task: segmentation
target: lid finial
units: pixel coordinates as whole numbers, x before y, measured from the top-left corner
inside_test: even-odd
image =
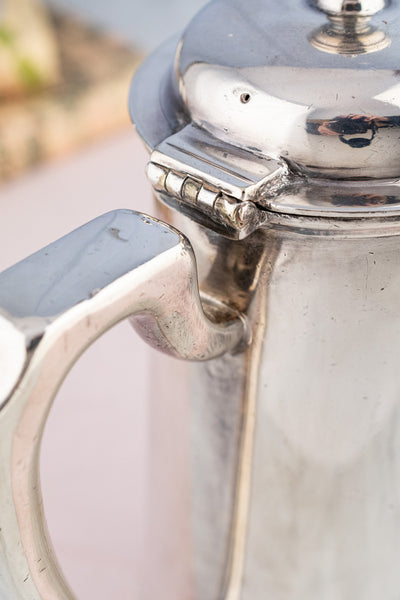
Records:
[[[322,11],[331,16],[352,16],[365,17],[372,16],[384,8],[389,5],[389,0],[310,0],[310,4]]]
[[[308,0],[310,5],[328,16],[329,22],[313,32],[309,39],[313,46],[324,52],[347,55],[356,55],[379,51],[390,45],[390,38],[385,32],[369,23],[370,19],[378,12],[390,5],[390,0]]]

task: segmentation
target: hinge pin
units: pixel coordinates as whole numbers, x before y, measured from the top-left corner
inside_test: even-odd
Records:
[[[186,174],[177,172],[150,161],[147,166],[147,174],[155,191],[167,194],[206,213],[215,222],[234,229],[238,234],[239,239],[246,237],[266,221],[268,212],[262,210],[252,202],[238,200],[209,185]]]

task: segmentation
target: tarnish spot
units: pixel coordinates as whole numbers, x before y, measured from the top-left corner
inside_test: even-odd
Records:
[[[152,225],[154,224],[152,220],[145,216],[141,216],[141,218],[142,222],[148,225]]]
[[[118,228],[111,227],[110,229],[109,227],[109,231],[112,236],[117,239],[124,242],[128,242],[129,240],[125,238],[121,237],[120,232],[121,230]]]

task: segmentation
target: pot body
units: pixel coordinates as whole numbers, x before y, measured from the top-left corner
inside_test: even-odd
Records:
[[[180,468],[186,502],[181,515],[186,548],[178,569],[171,597],[211,600],[259,600],[270,597],[281,600],[396,599],[400,593],[398,558],[400,554],[400,430],[398,357],[397,346],[400,333],[400,244],[396,232],[380,224],[343,229],[335,221],[307,222],[295,217],[284,226],[263,228],[242,242],[228,240],[160,205],[159,215],[187,234],[197,255],[201,291],[220,295],[248,314],[253,326],[253,341],[246,353],[217,359],[201,364],[177,363],[178,375],[165,357],[159,357],[157,385],[162,396],[186,395],[187,424],[175,428],[174,436],[181,435],[180,448],[191,458]],[[162,462],[158,461],[152,481],[158,481]],[[152,421],[159,441],[160,425]],[[163,541],[158,538],[156,546],[162,554]],[[171,528],[164,540],[167,547],[171,539]]]

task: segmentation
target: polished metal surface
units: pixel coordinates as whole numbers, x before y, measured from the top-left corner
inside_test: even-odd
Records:
[[[264,223],[266,215],[254,205],[260,195],[273,195],[277,188],[283,187],[289,180],[288,168],[283,162],[260,156],[256,156],[252,153],[220,142],[200,128],[189,124],[177,133],[158,145],[152,153],[147,169],[147,173],[155,191],[164,193],[202,211],[212,219],[229,229],[240,239],[247,236]]]
[[[400,49],[399,6],[397,2],[254,0],[214,0],[192,21],[180,38],[166,43],[140,70],[131,88],[130,109],[135,126],[152,153],[148,172],[159,201],[159,215],[189,236],[198,261],[200,289],[247,314],[252,330],[252,343],[244,354],[215,360],[205,365],[185,365],[179,376],[187,382],[186,395],[194,399],[189,416],[190,496],[193,508],[188,524],[192,550],[177,589],[185,591],[168,597],[200,600],[333,600],[359,597],[365,600],[399,597],[400,504],[398,440],[400,384],[397,375],[397,341],[400,327],[399,296],[400,173],[398,56]],[[198,204],[196,194],[187,194],[185,185],[196,185],[213,188],[214,194],[253,202],[258,210],[256,227],[245,228],[244,238],[224,229],[218,216]],[[259,172],[246,183],[254,193],[246,197],[245,186],[233,188],[231,178],[239,179],[248,164]],[[273,178],[265,164],[277,165]],[[175,394],[172,381],[164,394]]]
[[[126,210],[106,215],[0,276],[0,353],[7,368],[0,380],[4,400],[0,407],[0,542],[0,591],[7,600],[71,599],[48,544],[41,513],[37,458],[42,428],[57,386],[78,354],[110,325],[127,316],[134,316],[134,324],[148,342],[172,355],[199,361],[182,363],[160,354],[157,362],[150,430],[158,445],[147,476],[154,508],[147,539],[153,569],[143,584],[142,600],[154,600],[151,581],[161,565],[169,564],[174,574],[163,586],[164,600],[397,600],[400,596],[399,560],[400,550],[400,385],[397,356],[400,333],[400,96],[398,60],[400,48],[399,3],[379,0],[268,0],[214,0],[196,17],[181,36],[166,43],[139,71],[131,88],[130,109],[136,128],[151,153],[148,174],[158,199],[157,214],[177,230]],[[164,431],[165,405],[172,412],[175,401],[185,408],[186,421],[172,432],[180,452],[181,471],[167,483],[164,471],[170,441]],[[164,499],[158,482],[184,491],[186,509],[177,525],[160,509]],[[173,536],[185,536],[185,553],[170,553]]]
[[[399,292],[400,286],[400,237],[354,239],[269,232],[270,241],[275,238],[280,248],[270,272],[264,266],[265,278],[258,293],[264,292],[265,335],[259,359],[258,386],[255,403],[256,418],[251,459],[251,480],[248,484],[249,506],[240,590],[228,597],[243,600],[274,598],[303,600],[359,597],[364,600],[393,599],[399,597],[400,511],[399,455],[400,427],[400,385],[397,356],[397,339],[400,332]]]
[[[211,320],[205,316],[198,294],[195,262],[190,245],[181,234],[156,220],[139,213],[121,210],[103,215],[0,274],[0,359],[0,504],[0,596],[1,600],[69,599],[73,597],[58,567],[50,545],[42,512],[38,458],[42,433],[55,393],[69,369],[85,348],[109,328],[124,318],[131,317],[135,327],[148,342],[164,352],[183,358],[202,361],[246,346],[248,335],[245,320],[233,309],[213,299],[205,299]]]
[[[266,6],[264,0],[252,0],[244,9],[239,1],[228,2],[220,0],[208,5],[186,30],[177,54],[179,90],[193,121],[214,135],[244,148],[254,147],[260,154],[285,158],[304,172],[333,177],[399,177],[398,119],[399,113],[397,62],[395,58],[399,50],[399,34],[394,4],[371,19],[371,25],[380,30],[390,41],[390,47],[365,55],[362,40],[347,57],[338,51],[333,55],[315,48],[310,41],[327,22],[325,15],[302,2],[272,1]],[[357,36],[356,18],[362,23],[360,34],[368,27],[360,17],[352,17],[354,44]],[[348,22],[348,17],[337,17],[336,30]],[[209,38],[199,34],[207,28],[209,32]],[[247,93],[249,101],[244,103],[240,100]]]
[[[310,5],[314,6],[330,15],[339,16],[339,15],[358,16],[372,16],[389,4],[389,0],[313,0],[309,0]]]
[[[399,223],[384,236],[381,223],[377,231],[337,228],[337,219],[324,219],[325,229],[294,216],[288,229],[279,224],[260,230],[242,242],[231,241],[195,223],[174,209],[167,212],[160,204],[161,214],[190,237],[198,260],[200,289],[229,298],[232,305],[248,314],[254,339],[246,353],[200,365],[186,363],[178,376],[188,383],[184,393],[190,398],[189,429],[182,437],[190,435],[192,516],[187,526],[192,532],[189,569],[192,585],[184,594],[166,596],[202,600],[261,600],[266,597],[295,600],[350,598],[357,595],[366,600],[395,599],[400,592],[397,574],[400,545],[399,458],[398,454],[400,381],[397,375],[397,340],[400,326],[399,299],[400,280]],[[163,401],[175,394],[173,370],[164,382]]]
[[[365,54],[382,50],[391,45],[391,38],[380,29],[369,24],[369,19],[364,17],[344,17],[330,17],[329,22],[312,33],[309,38],[311,44],[320,51],[336,54],[351,56],[358,54]],[[360,142],[367,145],[369,145],[365,142]]]
[[[180,39],[171,40],[142,66],[133,83],[130,98],[130,113],[139,133],[156,156],[162,147],[164,156],[161,162],[174,172],[189,173],[201,183],[215,186],[221,193],[232,194],[228,178],[245,172],[248,159],[238,163],[232,148],[254,159],[254,168],[259,165],[259,180],[269,176],[268,168],[262,169],[262,160],[272,160],[285,165],[299,186],[306,180],[313,197],[314,213],[318,213],[318,193],[323,179],[365,180],[365,195],[371,178],[380,181],[382,200],[373,207],[359,205],[361,217],[374,217],[375,212],[392,214],[400,205],[393,192],[400,174],[398,55],[400,51],[400,33],[397,1],[364,3],[306,2],[286,0],[250,0],[245,6],[238,0],[215,0],[205,7],[186,29]],[[276,172],[272,189],[261,185],[252,197],[257,206],[282,213],[286,213],[288,173],[281,169]],[[202,160],[197,142],[188,144],[185,125],[209,140],[208,147],[219,147],[231,160],[231,172],[216,171],[212,165],[213,180],[200,164]],[[340,218],[355,217],[352,202],[338,204],[336,197],[325,194],[321,200],[321,217],[327,210]],[[309,202],[302,205],[300,197],[296,204],[296,214],[309,214]],[[169,139],[174,140],[174,152],[168,149]]]
[[[319,50],[326,52],[351,56],[383,50],[391,44],[391,38],[380,29],[370,24],[370,17],[384,8],[389,3],[384,0],[373,0],[361,2],[357,0],[310,0],[310,5],[326,13],[329,18],[329,22],[312,33],[309,38],[312,45]]]
[[[155,421],[160,407],[184,394],[187,405],[187,422],[180,434],[180,443],[187,456],[185,461],[187,466],[186,476],[191,512],[178,523],[179,530],[188,530],[190,552],[189,556],[176,556],[171,558],[174,570],[182,565],[172,587],[165,584],[165,598],[169,600],[216,600],[228,598],[227,590],[240,585],[242,553],[245,544],[248,504],[247,483],[251,473],[249,458],[251,454],[252,438],[251,432],[255,423],[254,403],[259,382],[259,353],[264,341],[265,276],[279,249],[279,241],[271,238],[271,243],[261,230],[243,241],[234,241],[215,233],[207,227],[201,227],[177,210],[165,210],[165,206],[160,204],[159,213],[190,237],[197,258],[199,287],[207,295],[229,299],[230,306],[247,315],[252,329],[252,343],[244,353],[224,356],[201,364],[187,362],[174,365],[167,357],[159,356],[156,363],[158,372],[163,374],[161,382],[156,382],[151,404]],[[171,524],[162,521],[155,532],[150,529],[149,536],[155,546],[150,548],[151,556],[165,556],[170,543]],[[151,468],[149,474],[150,488],[155,489],[163,471],[162,461],[158,460]],[[152,422],[150,431],[152,439],[160,441],[157,432],[160,426]],[[150,580],[150,589],[145,586],[142,592],[144,600],[152,600]],[[161,456],[168,450],[158,446],[157,456]],[[181,385],[177,388],[175,383],[178,379]]]

